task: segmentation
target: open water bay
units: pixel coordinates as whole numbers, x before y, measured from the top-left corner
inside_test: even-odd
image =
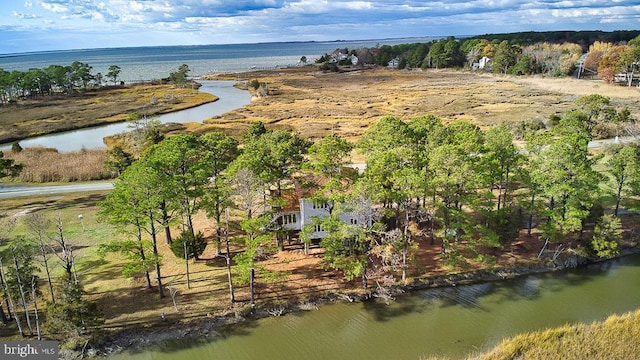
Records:
[[[0,55],[0,69],[26,71],[33,68],[45,68],[51,65],[69,65],[77,60],[93,67],[92,72],[106,74],[110,65],[118,65],[121,69],[120,80],[127,81],[149,80],[165,78],[183,64],[188,65],[191,70],[190,75],[195,77],[210,73],[247,71],[256,68],[271,68],[297,65],[304,55],[311,63],[326,53],[330,53],[339,48],[355,49],[362,47],[372,48],[377,46],[432,41],[437,37],[421,38],[344,41],[314,42],[283,42],[243,44],[181,46],[161,46],[122,48],[90,49]]]
[[[263,359],[267,360],[308,359],[418,359],[432,355],[442,355],[455,359],[490,349],[502,339],[519,333],[563,325],[567,323],[597,321],[615,313],[622,313],[640,308],[640,254],[569,271],[531,275],[512,280],[419,291],[401,297],[388,305],[382,302],[370,301],[362,303],[321,305],[320,309],[247,322],[223,331],[219,337],[175,341],[141,351],[131,350],[110,358],[121,360],[155,359]]]

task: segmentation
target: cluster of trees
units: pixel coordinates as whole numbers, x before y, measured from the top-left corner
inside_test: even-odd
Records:
[[[593,74],[596,73],[601,78],[608,82],[615,82],[617,74],[624,74],[622,81],[626,82],[628,86],[631,86],[635,73],[640,66],[640,35],[630,41],[626,44],[616,44],[605,42],[596,42],[589,47],[589,51],[584,61],[583,70]]]
[[[102,315],[94,303],[85,299],[83,289],[76,272],[74,247],[65,236],[61,218],[54,221],[41,213],[34,213],[26,216],[24,221],[32,236],[28,238],[21,237],[10,239],[11,230],[15,224],[15,218],[0,217],[0,223],[3,231],[0,235],[0,242],[3,246],[0,252],[0,321],[5,325],[14,320],[21,337],[36,336],[40,340],[44,331],[48,338],[62,340],[69,343],[71,347],[81,346],[86,339],[91,337],[96,326],[103,322]],[[54,275],[52,262],[58,262],[63,268],[63,274]],[[46,291],[42,289],[40,275],[46,275]],[[38,308],[38,304],[45,302],[45,308]],[[55,232],[49,231],[55,226]]]
[[[117,86],[121,68],[117,65],[110,65],[106,74],[92,72],[92,66],[82,62],[76,61],[69,65],[51,65],[45,68],[22,71],[15,70],[9,71],[0,68],[0,106],[15,102],[19,98],[50,96],[56,94],[69,94],[92,87],[101,87],[107,79]],[[171,72],[167,80],[176,84],[185,84],[188,80],[189,66],[183,63],[175,72]]]
[[[7,71],[0,68],[0,104],[6,104],[19,98],[30,96],[47,96],[56,93],[70,93],[77,89],[85,89],[96,79],[95,75],[91,73],[92,69],[90,65],[77,61],[68,66],[52,65],[42,69],[31,69],[27,71]]]
[[[125,270],[129,274],[145,273],[147,284],[151,288],[149,270],[154,269],[160,296],[164,296],[160,274],[160,260],[158,256],[158,233],[162,233],[176,255],[187,260],[196,258],[204,252],[203,237],[194,227],[192,219],[195,212],[204,211],[216,222],[216,253],[221,255],[221,245],[224,231],[222,219],[232,200],[245,214],[246,221],[242,226],[248,229],[246,238],[247,252],[235,260],[249,264],[244,268],[248,270],[258,254],[258,242],[265,239],[257,234],[266,226],[253,218],[259,202],[265,205],[266,188],[272,189],[271,194],[280,194],[284,182],[302,161],[309,143],[296,134],[279,130],[269,131],[260,123],[256,123],[243,136],[244,147],[241,152],[238,141],[219,132],[212,132],[199,137],[191,135],[176,135],[148,148],[129,166],[120,175],[113,191],[104,202],[102,213],[106,221],[119,226],[135,235],[134,240],[111,243],[104,250],[125,253],[132,261]],[[182,235],[175,240],[170,227],[179,223],[183,230]],[[145,241],[142,234],[147,234],[151,241]],[[267,218],[267,214],[262,214],[261,221]]]
[[[492,249],[508,246],[525,222],[530,230],[537,222],[548,247],[574,237],[581,239],[583,255],[608,256],[616,253],[621,224],[616,217],[621,200],[640,191],[638,151],[635,145],[612,147],[605,156],[593,157],[587,149],[601,114],[611,111],[607,98],[594,95],[579,99],[576,109],[563,114],[552,129],[527,134],[525,150],[514,146],[512,132],[506,126],[495,126],[485,132],[465,121],[446,125],[437,117],[429,115],[405,121],[392,117],[383,117],[354,144],[332,133],[312,143],[289,131],[266,129],[262,123],[256,122],[244,133],[240,142],[219,132],[208,133],[202,136],[176,135],[146,149],[139,158],[124,170],[102,206],[104,219],[130,233],[132,239],[108,244],[103,250],[122,252],[131,261],[124,270],[128,274],[144,274],[149,288],[153,271],[160,296],[164,296],[160,273],[161,261],[158,255],[158,234],[162,233],[176,255],[184,259],[188,277],[188,260],[199,256],[208,244],[194,226],[192,216],[204,210],[214,222],[216,254],[224,254],[220,246],[229,240],[226,228],[229,208],[243,218],[241,225],[244,235],[233,240],[241,243],[244,251],[234,257],[237,267],[229,270],[231,296],[233,300],[232,272],[238,281],[246,281],[258,258],[266,252],[283,247],[287,233],[278,214],[285,204],[286,193],[297,183],[313,189],[313,202],[325,204],[326,214],[301,231],[300,239],[308,245],[313,229],[321,228],[328,234],[319,244],[326,250],[323,256],[326,266],[343,271],[347,280],[361,276],[364,286],[372,276],[379,285],[401,273],[404,278],[420,234],[441,245],[442,259],[451,266],[465,266],[470,259],[492,263]],[[367,156],[364,174],[346,170],[353,148]],[[601,196],[610,187],[616,200],[614,216],[603,215]],[[348,224],[339,219],[345,211],[358,220]],[[182,228],[182,234],[174,239],[171,228],[177,224]],[[596,172],[596,163],[607,170]]]
[[[535,32],[523,32],[495,34],[489,34],[473,37],[470,39],[488,39],[495,40],[500,42],[506,40],[513,44],[520,44],[524,46],[532,45],[536,43],[545,42],[556,44],[569,43],[573,43],[581,45],[584,52],[586,52],[590,45],[597,41],[602,42],[619,43],[628,41],[640,35],[640,31],[634,30],[623,30],[610,32],[600,31],[557,31]]]
[[[501,35],[492,35],[463,39],[448,38],[426,43],[418,43],[381,46],[373,49],[365,48],[355,50],[339,49],[340,53],[356,55],[362,64],[374,64],[385,66],[393,59],[399,59],[398,68],[470,68],[482,58],[486,56],[492,60],[492,71],[498,73],[506,73],[518,75],[543,74],[554,76],[564,76],[573,74],[583,53],[588,49],[589,55],[585,64],[585,68],[599,74],[606,80],[611,80],[616,73],[632,73],[640,65],[640,36],[635,32],[615,32],[611,37],[601,36],[595,37],[587,33],[573,41],[565,40],[574,38],[563,35],[555,37],[518,36],[522,33]],[[316,62],[327,63],[333,61],[334,57],[325,55]],[[601,59],[608,54],[608,59],[600,66]]]
[[[4,177],[14,177],[20,172],[22,168],[22,164],[16,164],[13,159],[4,159],[4,152],[0,151],[0,180]]]
[[[0,104],[6,104],[19,98],[41,96],[49,96],[58,93],[64,93],[68,94],[80,89],[86,90],[89,86],[101,86],[103,79],[102,73],[92,74],[92,67],[88,64],[76,61],[67,66],[57,65],[51,65],[45,68],[39,69],[31,69],[27,71],[17,71],[19,70],[7,71],[0,68]],[[105,75],[115,83],[120,73],[120,67],[113,65],[109,69],[109,73]]]

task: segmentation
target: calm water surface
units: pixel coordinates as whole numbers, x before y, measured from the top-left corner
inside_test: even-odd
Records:
[[[0,54],[0,68],[7,70],[17,70],[24,71],[34,68],[45,68],[51,65],[69,65],[76,60],[92,66],[92,73],[108,74],[109,65],[118,65],[121,69],[119,80],[132,81],[159,79],[164,78],[183,64],[187,64],[191,70],[190,75],[195,76],[219,72],[236,72],[245,71],[255,68],[270,68],[297,65],[303,55],[311,63],[326,53],[330,53],[339,48],[356,49],[362,47],[372,48],[378,46],[432,41],[440,37],[426,37],[422,38],[366,40],[322,42],[279,42],[244,44],[179,46],[161,46],[95,49],[41,52],[17,54]]]
[[[304,312],[250,322],[225,331],[223,337],[216,339],[181,340],[136,353],[130,352],[118,355],[114,359],[277,359],[418,359],[422,356],[443,355],[455,358],[463,358],[468,354],[489,349],[505,337],[528,331],[561,325],[570,322],[589,322],[602,319],[611,314],[630,311],[640,307],[640,255],[621,259],[573,271],[529,276],[509,281],[416,292],[389,305],[375,302],[324,305],[317,311]]]
[[[200,122],[204,120],[244,106],[250,102],[250,95],[248,91],[238,89],[234,87],[235,81],[198,81],[202,84],[200,91],[211,93],[219,97],[217,101],[192,108],[154,117],[162,123],[171,123]],[[108,125],[60,133],[23,140],[19,142],[23,148],[28,147],[42,146],[55,148],[62,152],[73,151],[106,147],[103,141],[104,137],[131,130],[129,123],[123,122]],[[0,150],[11,148],[10,144],[0,145]]]

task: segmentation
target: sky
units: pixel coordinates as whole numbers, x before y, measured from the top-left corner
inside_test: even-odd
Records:
[[[75,49],[166,45],[187,45],[298,41],[354,40],[438,36],[457,36],[526,31],[573,30],[640,30],[640,5],[638,0],[567,0],[561,1],[539,0],[441,0],[429,1],[295,0],[289,1],[273,0],[3,0],[0,6],[0,54]]]

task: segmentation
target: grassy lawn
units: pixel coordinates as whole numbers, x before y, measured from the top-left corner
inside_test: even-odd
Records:
[[[123,257],[117,254],[110,254],[103,258],[97,254],[98,245],[127,236],[110,225],[98,221],[99,202],[104,199],[105,192],[81,193],[2,200],[0,204],[0,213],[8,215],[3,219],[16,218],[16,225],[11,234],[12,238],[36,239],[22,220],[32,212],[41,212],[54,222],[47,232],[51,239],[58,236],[57,224],[58,218],[62,221],[64,238],[73,245],[78,276],[89,298],[97,302],[106,319],[104,329],[119,330],[165,325],[160,314],[165,314],[170,323],[187,321],[210,316],[227,314],[249,305],[249,286],[236,284],[235,297],[238,302],[231,308],[225,259],[216,255],[213,240],[213,225],[202,213],[196,216],[197,229],[203,231],[211,243],[198,261],[189,260],[190,279],[188,287],[184,260],[176,258],[170,250],[163,235],[159,235],[159,250],[162,261],[161,273],[166,295],[164,299],[159,299],[155,279],[155,273],[151,273],[153,287],[147,290],[145,278],[124,278],[122,274]],[[284,278],[276,279],[279,283],[274,284],[272,279],[257,279],[257,300],[264,304],[282,304],[308,296],[321,295],[323,291],[337,290],[343,282],[339,276],[330,272],[317,279],[319,256],[304,257],[300,250],[276,254],[260,264],[289,275],[289,270],[314,265],[301,276],[293,276],[285,285]],[[63,271],[61,264],[55,256],[50,256],[49,261],[53,276],[61,275]],[[18,335],[14,326],[0,328],[0,337],[10,337]],[[41,273],[42,298],[48,299],[48,291],[45,287],[46,277]],[[241,251],[240,244],[232,243],[231,250],[233,254]],[[176,307],[170,295],[171,289],[175,290]],[[320,250],[316,248],[311,251],[317,255]],[[237,227],[234,221],[231,226],[232,230]],[[179,232],[174,228],[174,236]],[[234,268],[234,278],[238,271]]]

